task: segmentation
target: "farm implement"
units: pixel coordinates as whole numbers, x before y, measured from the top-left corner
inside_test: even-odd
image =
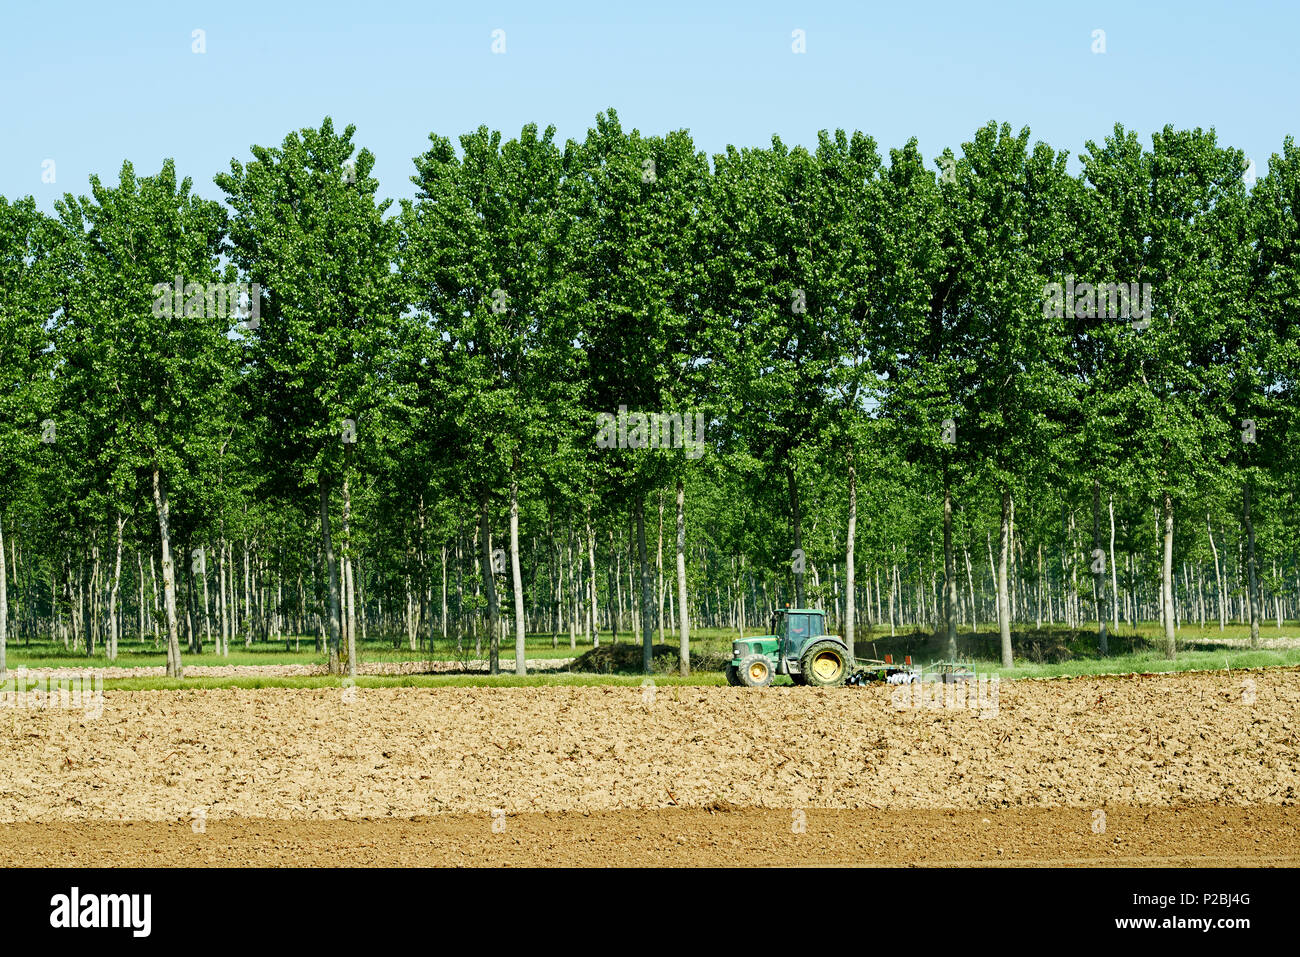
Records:
[[[842,637],[826,634],[824,612],[819,609],[786,609],[778,610],[771,623],[772,634],[733,641],[732,658],[726,668],[727,681],[732,686],[768,687],[777,675],[788,675],[796,685],[827,687],[846,685],[858,686],[880,682],[895,684],[936,681],[950,683],[974,680],[976,673],[972,662],[966,661],[936,661],[925,667],[914,666],[909,655],[900,665],[887,654],[883,660],[851,657]]]

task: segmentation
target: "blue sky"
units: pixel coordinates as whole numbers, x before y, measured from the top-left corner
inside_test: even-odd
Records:
[[[289,130],[319,123],[327,115],[358,127],[356,140],[376,153],[381,192],[395,198],[411,195],[412,157],[425,149],[430,131],[453,137],[484,124],[513,136],[527,122],[556,125],[560,139],[582,138],[597,112],[613,105],[626,125],[650,133],[689,128],[701,150],[767,145],[774,133],[790,144],[814,144],[818,129],[862,129],[886,151],[915,135],[927,157],[963,143],[988,119],[1030,127],[1035,138],[1076,155],[1120,121],[1144,137],[1165,125],[1215,127],[1222,140],[1256,159],[1260,176],[1285,135],[1298,132],[1300,4],[1255,2],[923,3],[736,2],[462,3],[315,0],[308,2],[26,2],[0,1],[0,196],[34,195],[45,210],[64,192],[86,193],[90,173],[111,179],[127,158],[141,175],[155,173],[169,156],[205,196],[221,198],[211,178],[255,144],[276,145]],[[1093,30],[1105,30],[1105,53],[1093,53]],[[806,54],[791,51],[796,28],[806,35]],[[193,30],[203,29],[206,53],[193,53]],[[505,30],[505,53],[491,52],[496,29]],[[54,160],[55,183],[41,182],[45,161]]]

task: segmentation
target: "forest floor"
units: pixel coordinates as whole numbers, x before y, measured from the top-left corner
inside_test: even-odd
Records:
[[[795,864],[1300,863],[1300,670],[1267,670],[1003,682],[965,700],[919,699],[903,688],[577,687],[107,690],[97,708],[0,708],[0,865],[97,864]]]

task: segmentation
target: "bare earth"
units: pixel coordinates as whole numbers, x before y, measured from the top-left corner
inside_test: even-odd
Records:
[[[1104,831],[1092,831],[1095,820],[1088,811],[1020,808],[984,812],[946,811],[879,812],[812,809],[804,813],[803,831],[796,831],[792,811],[755,809],[710,812],[698,809],[532,813],[501,818],[494,832],[490,815],[443,814],[419,819],[302,821],[236,819],[206,822],[199,832],[192,823],[112,822],[0,825],[0,864],[7,866],[307,866],[948,866],[1300,866],[1300,816],[1294,808],[1185,808],[1108,810]]]
[[[0,708],[0,865],[101,864],[193,865],[522,864],[626,865],[781,864],[1300,864],[1300,671],[1276,669],[1245,672],[1002,683],[995,709],[908,707],[897,689],[661,687],[213,690],[104,693],[103,710]]]
[[[185,665],[184,677],[249,678],[323,676],[329,673],[326,664],[281,664],[277,665]],[[488,673],[491,663],[485,659],[469,659],[465,662],[442,660],[376,662],[358,663],[358,675],[379,676],[464,673]],[[166,666],[108,666],[91,668],[31,668],[11,669],[25,675],[28,680],[45,680],[93,675],[106,680],[127,678],[166,677]],[[564,670],[577,659],[573,658],[525,659],[528,672]],[[502,658],[498,665],[503,672],[514,671],[515,658]]]

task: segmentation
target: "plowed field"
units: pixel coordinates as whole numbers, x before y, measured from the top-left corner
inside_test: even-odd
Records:
[[[995,707],[941,707],[886,687],[832,689],[683,687],[285,689],[105,692],[100,715],[81,710],[0,708],[0,864],[94,863],[219,864],[560,864],[1296,863],[1300,761],[1300,671],[1273,670],[1000,683]]]

